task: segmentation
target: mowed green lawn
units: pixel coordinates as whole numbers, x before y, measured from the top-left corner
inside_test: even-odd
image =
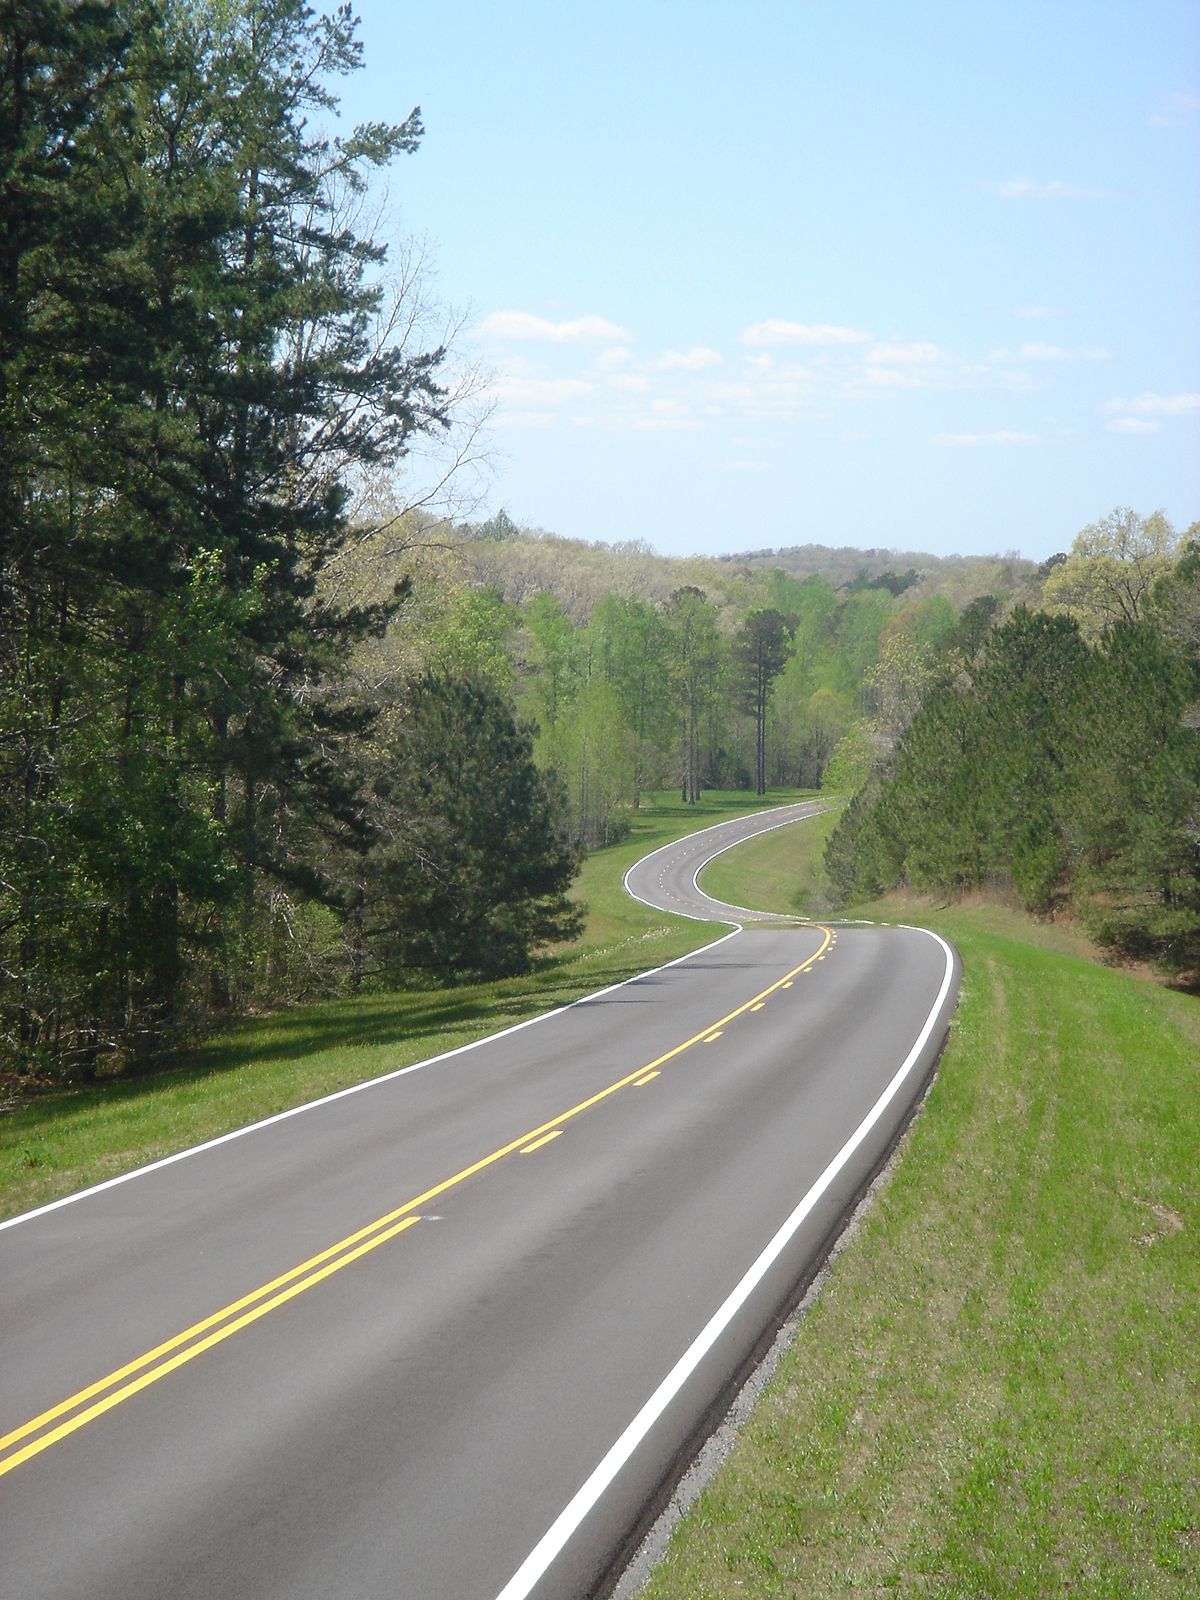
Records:
[[[1200,1001],[1090,960],[1078,936],[989,905],[934,909],[894,899],[861,915],[923,922],[955,941],[966,963],[961,1003],[939,1074],[895,1164],[728,1459],[681,1526],[644,1592],[647,1600],[908,1595],[947,1597],[1179,1597],[1200,1595],[1200,1161]],[[702,878],[706,889],[769,909],[795,909],[769,883],[786,884],[788,838],[807,849],[799,828],[767,836],[721,858]]]
[[[679,836],[725,819],[807,797],[804,791],[774,791],[764,799],[741,793],[708,792],[697,806],[685,806],[671,793],[648,797],[627,841],[586,858],[576,892],[588,905],[587,927],[580,942],[547,955],[529,976],[494,984],[412,989],[301,1007],[283,1014],[246,1021],[175,1063],[172,1070],[141,1079],[47,1094],[0,1110],[0,1216],[16,1213],[290,1107],[474,1040],[701,947],[723,930],[655,912],[631,899],[622,889],[623,872],[642,855]]]

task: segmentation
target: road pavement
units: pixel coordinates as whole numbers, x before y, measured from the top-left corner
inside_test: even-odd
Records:
[[[690,1453],[808,1279],[893,1139],[935,1058],[955,999],[958,965],[937,937],[915,930],[743,920],[693,956],[451,1055],[391,1074],[0,1227],[0,1594],[19,1600],[374,1600],[562,1600],[604,1592]],[[696,862],[732,841],[726,830],[631,870],[630,892],[698,915],[731,917],[695,889]],[[747,834],[778,819],[766,815],[737,824]]]

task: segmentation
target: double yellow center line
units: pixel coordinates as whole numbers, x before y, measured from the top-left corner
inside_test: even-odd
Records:
[[[765,1000],[822,959],[835,937],[830,929],[821,927],[822,943],[803,963],[718,1021],[538,1127],[519,1136],[412,1199],[191,1326],[0,1437],[0,1477],[185,1364],[418,1223],[423,1206],[515,1152],[530,1154],[557,1138],[566,1123],[629,1085],[645,1086],[670,1061],[698,1043],[714,1039],[725,1026],[743,1014],[760,1009]]]

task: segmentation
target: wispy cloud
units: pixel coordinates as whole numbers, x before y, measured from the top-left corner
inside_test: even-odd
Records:
[[[1027,199],[1040,200],[1076,199],[1081,200],[1114,200],[1124,198],[1119,191],[1076,184],[1057,179],[1043,180],[1020,176],[999,182],[990,182],[983,185],[986,192],[999,198],[1017,200]]]
[[[567,377],[541,377],[508,376],[499,378],[495,386],[497,397],[504,403],[523,408],[547,409],[560,407],[571,401],[580,399],[591,394],[594,386],[586,380]]]
[[[866,360],[872,364],[900,365],[907,366],[915,365],[922,366],[944,362],[947,358],[946,352],[934,343],[892,341],[876,345],[867,353]]]
[[[951,448],[972,447],[983,445],[995,445],[1002,446],[1031,444],[1036,442],[1036,436],[1022,432],[1001,430],[985,433],[940,433],[933,435],[930,441],[934,446]]]
[[[750,325],[741,333],[742,343],[753,346],[801,345],[808,346],[838,346],[868,342],[872,336],[865,331],[837,325],[821,324],[804,324],[778,319],[770,319]]]
[[[1154,114],[1149,117],[1151,124],[1159,126],[1178,127],[1187,126],[1200,110],[1200,95],[1188,92],[1175,92],[1168,95]]]
[[[704,346],[694,346],[686,351],[666,350],[660,356],[649,363],[650,368],[661,371],[699,371],[723,364],[724,358],[717,352]]]
[[[929,369],[900,366],[874,366],[868,365],[858,380],[853,380],[849,386],[851,392],[861,387],[872,389],[917,389],[931,387]]]
[[[1114,433],[1132,435],[1143,435],[1159,433],[1162,428],[1162,423],[1156,420],[1133,417],[1123,417],[1107,422],[1107,431]]]
[[[1001,350],[993,351],[988,358],[991,362],[1004,365],[1026,362],[1061,362],[1079,360],[1106,360],[1111,358],[1110,352],[1100,347],[1084,347],[1073,349],[1049,343],[1030,341],[1022,344],[1017,351]]]
[[[556,322],[531,313],[515,310],[498,310],[488,315],[477,325],[475,332],[483,336],[508,341],[536,341],[562,343],[599,341],[611,344],[629,342],[632,337],[629,331],[598,315],[588,315]]]
[[[1200,393],[1182,393],[1174,395],[1160,395],[1153,393],[1146,393],[1132,400],[1114,399],[1108,402],[1104,409],[1111,413],[1121,412],[1147,416],[1182,415],[1200,411]]]

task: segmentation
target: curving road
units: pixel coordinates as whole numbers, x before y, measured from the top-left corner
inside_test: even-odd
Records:
[[[958,964],[939,939],[916,930],[798,925],[761,918],[676,963],[483,1042],[330,1097],[0,1226],[0,1593],[36,1600],[269,1600],[388,1596],[388,1600],[545,1600],[602,1593],[682,1464],[817,1263],[897,1132],[936,1055],[954,1003]],[[737,918],[694,888],[697,863],[780,813],[704,831],[697,852],[658,852],[628,874],[632,894],[694,915]]]
[[[697,881],[702,868],[716,857],[736,845],[773,830],[814,816],[826,808],[818,801],[807,801],[770,809],[708,827],[658,849],[637,862],[625,875],[625,889],[636,899],[652,907],[698,920],[731,922],[736,925],[797,920],[776,914],[732,906],[703,893]]]

